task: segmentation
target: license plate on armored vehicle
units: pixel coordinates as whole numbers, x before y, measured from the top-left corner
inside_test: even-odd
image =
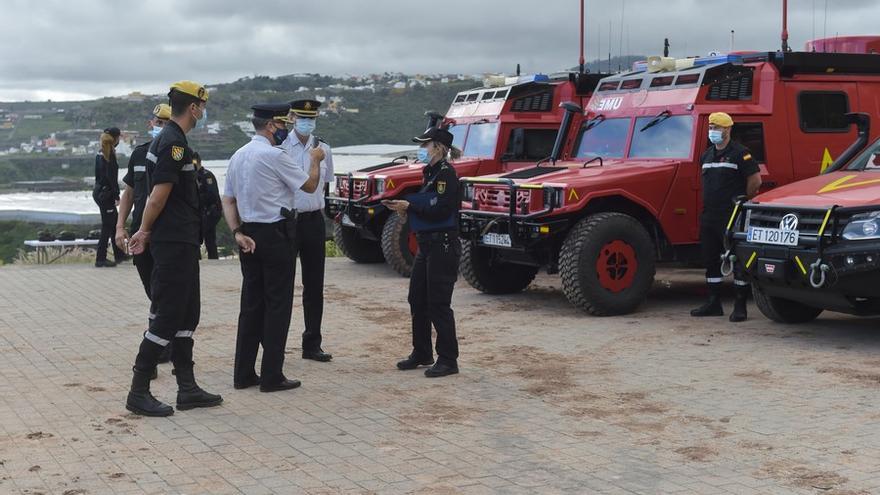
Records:
[[[796,230],[787,230],[770,228],[756,227],[749,227],[747,234],[747,242],[788,246],[797,246],[799,238],[799,232]]]
[[[511,239],[509,234],[489,233],[485,233],[482,238],[482,243],[485,245],[503,247],[512,247]]]

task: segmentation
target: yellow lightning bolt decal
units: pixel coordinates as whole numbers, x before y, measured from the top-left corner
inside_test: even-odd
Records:
[[[849,188],[876,183],[880,183],[880,179],[874,179],[855,182],[849,182],[858,176],[856,175],[847,175],[831,182],[818,191],[819,194]]]
[[[575,189],[573,187],[570,191],[568,199],[568,201],[572,201],[573,198],[575,201],[579,201],[579,197]]]
[[[389,178],[386,184],[386,189],[392,189],[395,187],[392,179]]]
[[[828,149],[827,146],[824,150],[821,166],[820,173],[823,173],[834,161]]]

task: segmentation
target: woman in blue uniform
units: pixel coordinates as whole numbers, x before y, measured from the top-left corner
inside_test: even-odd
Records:
[[[423,185],[418,193],[406,196],[406,200],[386,200],[382,204],[399,214],[408,216],[411,229],[416,232],[418,247],[411,276],[408,300],[411,306],[413,350],[407,358],[397,363],[398,369],[407,370],[434,364],[424,372],[427,377],[440,377],[458,373],[458,346],[451,300],[454,285],[457,279],[461,247],[458,236],[458,221],[460,202],[459,181],[455,170],[446,159],[456,159],[461,153],[452,146],[454,136],[445,129],[433,127],[412,140],[421,144],[418,156],[420,161],[426,164],[423,170]],[[438,357],[435,364],[431,344],[431,330],[432,324],[437,333],[436,349]]]

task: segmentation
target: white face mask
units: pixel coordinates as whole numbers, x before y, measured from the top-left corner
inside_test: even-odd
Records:
[[[154,125],[155,126],[152,126],[149,132],[152,138],[155,139],[158,137],[161,132],[163,128],[162,126],[158,126]]]
[[[300,118],[295,121],[295,128],[298,133],[303,136],[307,136],[312,134],[316,127],[315,119],[310,119]]]

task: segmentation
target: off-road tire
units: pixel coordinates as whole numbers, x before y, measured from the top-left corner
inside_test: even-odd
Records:
[[[391,267],[395,271],[403,277],[409,277],[411,273],[415,255],[410,251],[409,240],[410,233],[408,219],[406,222],[399,214],[393,213],[388,216],[383,228],[381,240],[381,247],[385,260]]]
[[[823,308],[817,308],[787,299],[770,296],[765,293],[758,287],[753,285],[752,291],[755,302],[758,308],[764,316],[773,321],[786,324],[805,323],[814,320],[823,312]]]
[[[593,214],[579,221],[569,233],[561,249],[559,266],[564,294],[572,304],[593,315],[600,316],[617,315],[631,313],[643,302],[654,281],[655,271],[655,256],[653,240],[638,220],[628,215],[614,212]],[[616,275],[602,274],[607,278],[620,277],[619,273],[627,273],[624,277],[631,277],[627,286],[615,292],[603,286],[597,265],[600,255],[608,257],[608,247],[614,242],[621,242],[625,244],[627,252],[632,252],[634,259],[629,261],[630,265],[635,262],[635,274],[615,270]]]
[[[480,291],[489,294],[509,294],[522,291],[532,282],[538,271],[537,267],[507,263],[496,263],[491,261],[491,252],[489,248],[480,247],[469,241],[463,241],[462,246],[462,254],[459,267],[460,274],[471,286]]]
[[[361,237],[356,228],[345,226],[338,222],[334,224],[333,232],[334,240],[338,248],[350,259],[359,263],[379,263],[384,261],[382,250],[380,244],[375,241]]]

